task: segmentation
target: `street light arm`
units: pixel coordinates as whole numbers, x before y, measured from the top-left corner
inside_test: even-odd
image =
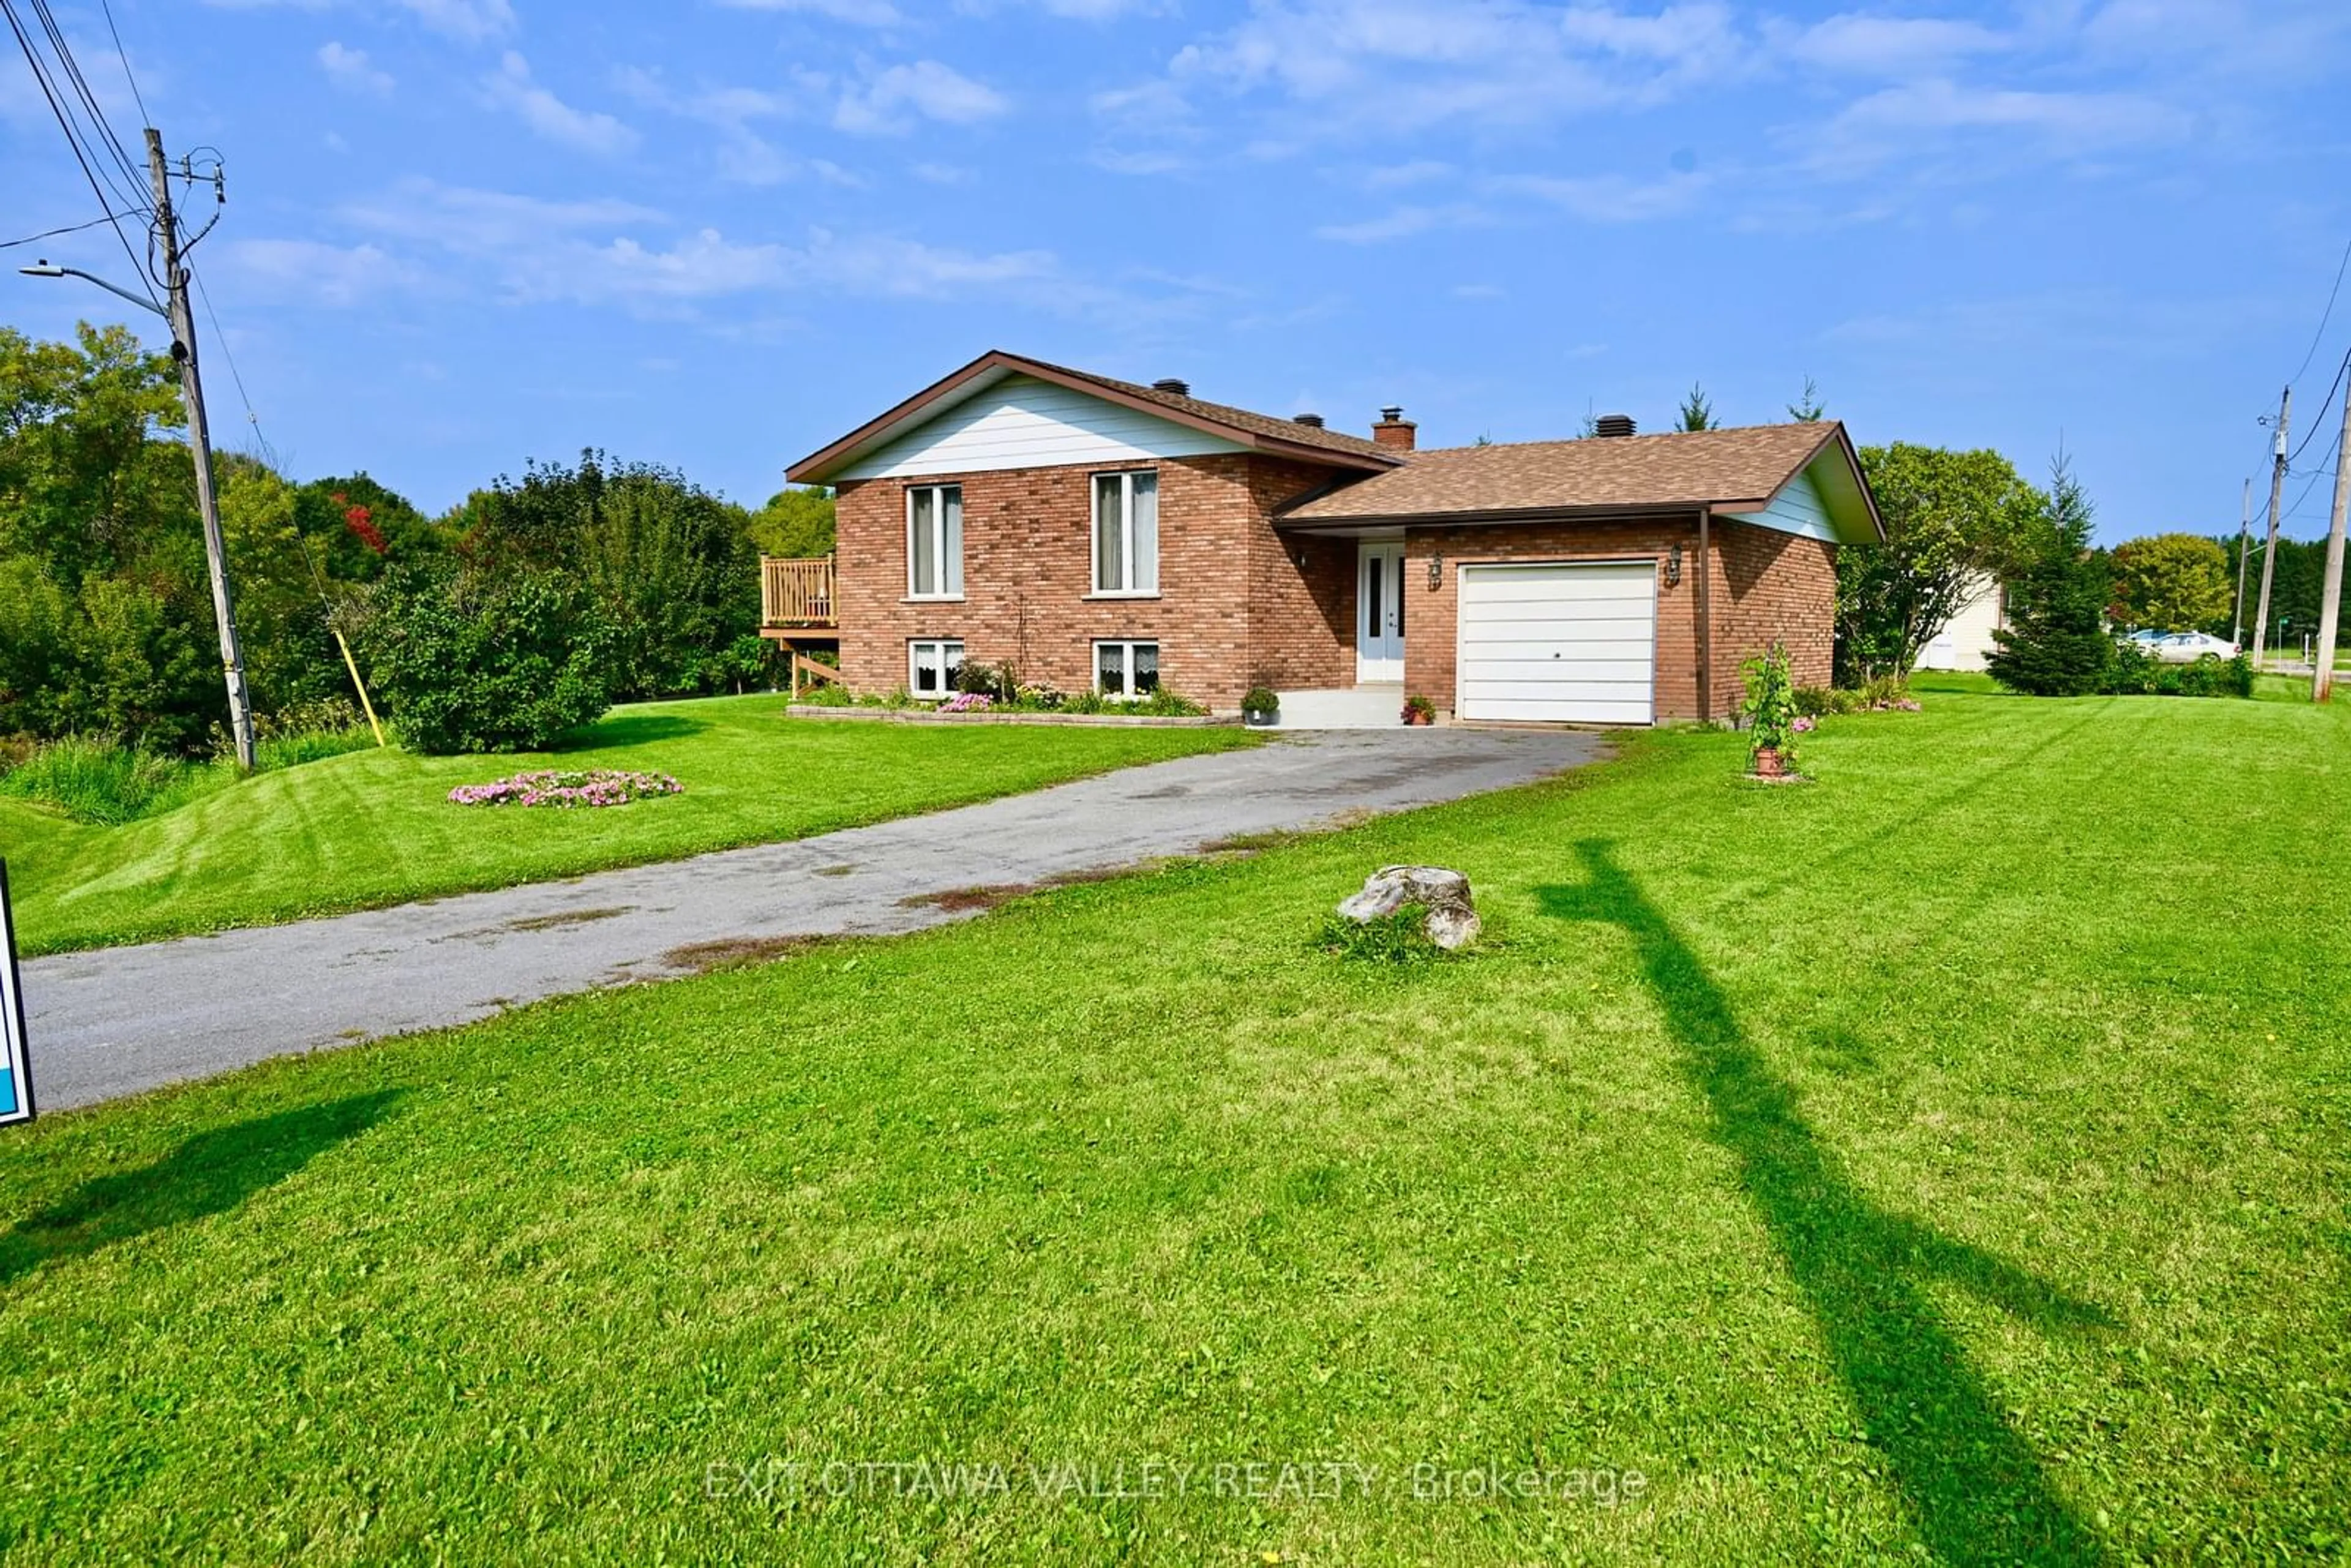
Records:
[[[152,299],[121,287],[94,275],[78,268],[54,265],[42,260],[34,265],[18,269],[26,276],[50,277],[79,277],[169,320],[169,312]]]

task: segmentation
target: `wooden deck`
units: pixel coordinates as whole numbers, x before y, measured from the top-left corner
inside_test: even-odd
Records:
[[[761,558],[763,631],[811,633],[838,631],[835,558],[830,555],[819,558]]]

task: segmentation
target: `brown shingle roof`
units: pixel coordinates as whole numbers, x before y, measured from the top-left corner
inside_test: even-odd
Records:
[[[1401,461],[1401,455],[1371,440],[1228,405],[1220,404],[993,350],[790,467],[786,476],[796,482],[825,483],[860,455],[926,420],[941,399],[964,394],[974,384],[987,385],[1009,374],[1024,374],[1167,417],[1192,427],[1230,438],[1258,451],[1359,470],[1389,468]]]
[[[1549,511],[1604,511],[1767,500],[1832,441],[1843,439],[1842,425],[1829,422],[1758,426],[1710,431],[1423,450],[1396,470],[1375,475],[1291,508],[1281,520],[1297,523]]]
[[[1300,424],[1294,420],[1160,391],[1151,386],[1125,382],[1079,370],[1031,361],[1044,369],[1159,405],[1172,412],[1214,422],[1278,440],[1332,451],[1394,461],[1400,454],[1372,440],[1321,427]]]

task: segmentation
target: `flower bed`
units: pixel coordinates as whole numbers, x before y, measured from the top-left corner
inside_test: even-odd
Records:
[[[619,806],[640,799],[681,793],[684,786],[669,775],[610,769],[529,771],[488,783],[458,786],[448,793],[450,803],[470,806],[505,806],[571,808]]]

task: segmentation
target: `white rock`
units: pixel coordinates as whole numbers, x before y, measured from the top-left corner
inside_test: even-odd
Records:
[[[1438,947],[1453,951],[1475,941],[1481,928],[1467,876],[1459,872],[1435,866],[1393,865],[1381,868],[1366,880],[1363,889],[1336,906],[1339,915],[1364,924],[1380,918],[1409,905],[1421,905],[1427,911],[1423,929]]]

